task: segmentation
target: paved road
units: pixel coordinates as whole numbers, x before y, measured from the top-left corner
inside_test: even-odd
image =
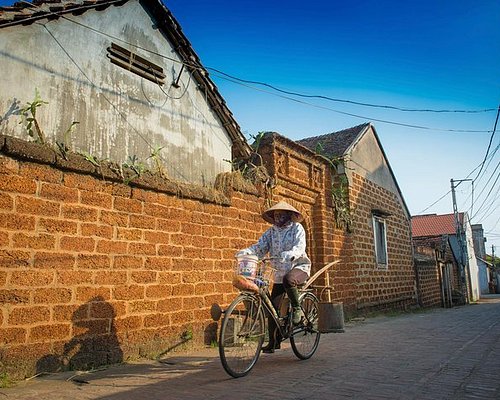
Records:
[[[427,312],[393,317],[378,317],[346,324],[346,333],[323,335],[316,356],[306,361],[297,360],[289,347],[271,355],[262,355],[252,373],[245,378],[231,379],[223,370],[214,349],[188,354],[178,354],[159,362],[121,365],[98,372],[76,375],[67,373],[38,378],[9,389],[0,389],[0,399],[74,400],[85,399],[120,400],[125,399],[200,399],[204,400],[227,399],[329,399],[433,399],[500,399],[500,296],[491,296],[478,304],[448,309],[438,309]]]

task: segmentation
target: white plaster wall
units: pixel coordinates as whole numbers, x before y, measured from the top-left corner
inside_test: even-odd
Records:
[[[403,205],[404,203],[400,195],[393,176],[378,144],[373,130],[369,128],[368,132],[362,136],[358,143],[353,148],[348,159],[346,172],[350,181],[352,172],[354,172],[395,194],[400,200]]]
[[[103,11],[89,10],[79,16],[65,14],[68,18],[83,25],[78,25],[63,18],[53,21],[42,20],[27,26],[18,25],[0,29],[0,69],[2,76],[0,83],[0,133],[25,138],[29,138],[19,124],[20,119],[15,110],[33,100],[35,88],[39,89],[42,99],[50,103],[38,109],[38,118],[43,129],[52,142],[62,139],[63,133],[73,121],[80,121],[71,139],[71,148],[120,163],[135,155],[142,162],[151,164],[150,154],[155,147],[163,145],[162,158],[169,175],[174,178],[199,183],[211,183],[219,172],[230,171],[230,164],[223,159],[231,160],[231,140],[185,68],[181,76],[179,90],[170,86],[180,71],[182,65],[168,59],[179,59],[169,42],[154,26],[154,22],[137,1],[132,0],[120,7],[112,6]],[[162,67],[167,77],[162,87],[111,63],[107,56],[107,49],[111,41]],[[143,49],[147,49],[164,56],[159,56]]]
[[[473,244],[472,230],[470,222],[466,213],[464,218],[465,232],[467,251],[468,261],[471,283],[471,300],[474,301],[478,300],[480,297],[479,270]]]

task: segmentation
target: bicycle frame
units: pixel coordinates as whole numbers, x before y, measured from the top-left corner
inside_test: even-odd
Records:
[[[211,313],[214,319],[218,320],[223,312],[224,314],[219,334],[219,354],[223,368],[232,377],[237,378],[247,375],[258,360],[266,334],[269,333],[269,322],[274,322],[282,340],[289,339],[293,353],[301,360],[308,360],[317,350],[321,334],[317,327],[319,313],[318,300],[311,290],[303,290],[307,287],[300,288],[299,302],[303,312],[303,317],[297,325],[293,324],[293,308],[289,305],[285,316],[280,313],[284,308],[281,302],[276,308],[272,302],[270,290],[272,278],[267,274],[271,271],[261,266],[257,272],[253,271],[248,272],[246,260],[242,260],[242,265],[237,266],[237,274],[233,280],[233,285],[240,290],[240,294],[231,302],[227,309],[223,311],[218,307],[212,307]]]
[[[259,290],[259,293],[249,292],[248,293],[253,295],[260,300],[259,303],[259,308],[263,307],[265,316],[271,317],[274,321],[280,334],[283,339],[287,339],[291,337],[295,334],[299,333],[307,329],[311,321],[309,319],[307,315],[303,315],[307,323],[300,326],[294,327],[291,322],[291,311],[289,308],[286,316],[280,316],[278,311],[272,302],[268,287]],[[309,290],[300,293],[310,292]]]

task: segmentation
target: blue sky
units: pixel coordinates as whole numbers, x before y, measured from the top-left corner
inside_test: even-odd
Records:
[[[267,83],[285,90],[359,102],[415,109],[452,110],[470,110],[497,109],[500,103],[500,2],[496,0],[342,1],[280,1],[162,0],[174,15],[206,67],[211,67],[242,79]],[[237,84],[210,69],[212,78],[247,137],[261,131],[276,131],[292,140],[324,134],[370,121],[374,124],[411,213],[452,213],[451,193],[431,207],[427,208],[450,190],[450,179],[474,178],[477,172],[470,174],[483,161],[495,121],[496,111],[477,113],[449,113],[407,112],[290,96],[296,102],[264,86]],[[472,211],[473,223],[482,223],[487,233],[487,251],[491,253],[491,244],[497,245],[496,253],[500,254],[500,180],[492,187],[499,173],[500,148],[491,158],[474,184],[475,200]],[[457,198],[460,211],[471,211],[471,183],[465,181],[457,189]],[[500,132],[496,132],[491,147],[493,151],[500,143]],[[416,129],[393,123],[422,126],[433,129]],[[453,132],[449,130],[470,130],[483,132]],[[0,0],[0,5],[11,4],[11,1]],[[341,113],[356,114],[359,118]]]
[[[388,1],[249,1],[199,1],[163,0],[179,22],[205,66],[214,68],[242,79],[267,83],[285,90],[368,103],[416,109],[455,110],[497,109],[500,103],[500,2],[491,0],[471,1],[452,0]],[[323,134],[372,121],[378,133],[411,213],[418,214],[450,190],[450,179],[465,179],[483,160],[492,132],[446,132],[450,130],[492,131],[497,111],[478,113],[443,113],[405,112],[294,97],[311,105],[294,102],[265,87],[254,85],[250,88],[227,80],[211,70],[211,75],[247,136],[265,130],[276,131],[292,140]],[[500,254],[500,197],[495,187],[472,223],[482,223],[488,234],[487,250],[491,253],[491,244],[495,244]],[[499,171],[494,169],[500,160],[500,151],[496,152],[481,178],[476,180],[474,193],[486,197]],[[471,208],[471,183],[464,182],[456,189],[460,212]],[[452,213],[452,202],[450,193],[424,213]],[[374,121],[382,120],[437,129],[417,129]],[[492,150],[500,144],[500,132],[493,137]],[[483,198],[476,199],[471,215],[483,204]],[[365,118],[341,115],[337,111],[359,115]]]

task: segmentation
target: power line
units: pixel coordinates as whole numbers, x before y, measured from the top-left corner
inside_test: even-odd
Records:
[[[274,96],[282,98],[301,104],[307,105],[312,107],[331,111],[336,113],[366,120],[410,128],[434,131],[461,133],[488,133],[491,131],[477,130],[444,129],[436,128],[418,125],[415,125],[392,121],[369,117],[357,114],[349,113],[323,106],[310,103],[287,96],[278,94],[262,89],[256,88],[240,81],[232,79],[222,75],[218,75],[219,78],[247,87],[254,90],[270,94]]]
[[[481,220],[485,220],[491,216],[500,206],[500,203],[495,206],[497,207],[493,208],[490,212],[490,210],[494,203],[499,197],[498,196],[500,189],[497,189],[497,191],[495,194],[495,199],[490,205],[486,211],[485,209],[485,214],[481,219]],[[487,213],[489,214],[486,214]]]
[[[337,99],[326,96],[318,95],[310,95],[284,90],[267,83],[247,80],[233,76],[213,67],[206,67],[204,68],[199,65],[177,60],[157,52],[129,42],[76,21],[57,12],[50,12],[45,15],[55,14],[68,21],[102,35],[113,39],[168,60],[185,65],[190,68],[200,70],[210,70],[220,74],[220,78],[236,83],[245,84],[255,84],[268,87],[279,92],[295,96],[309,98],[315,98],[364,106],[398,110],[408,112],[423,112],[446,113],[478,113],[496,111],[494,108],[478,110],[444,110],[422,109],[409,109],[386,105],[365,103],[342,99]],[[485,130],[442,129],[391,121],[378,119],[340,111],[304,102],[285,96],[278,96],[286,99],[311,106],[362,119],[383,123],[411,128],[447,132],[470,133],[488,133],[491,131]],[[114,4],[122,0],[115,0],[105,4]],[[251,86],[242,85],[257,90],[259,90]]]
[[[495,147],[495,149],[488,156],[488,163],[487,163],[482,175],[478,179],[481,180],[486,172],[490,164],[500,147],[500,144]],[[469,194],[464,201],[465,205],[469,199],[470,198],[475,194],[473,193],[469,193]],[[484,164],[480,163],[474,170],[469,173],[468,177]],[[474,197],[471,202],[471,206],[468,211],[472,214],[472,209],[474,205],[475,199],[474,201]],[[478,186],[473,184],[474,193],[476,191]],[[480,196],[476,196],[477,199]]]
[[[482,162],[480,171],[478,173],[474,179],[473,178],[473,182],[477,179],[483,169],[483,167],[486,161],[496,130],[497,124],[499,118],[500,112],[500,105],[499,105],[495,121],[493,130],[491,135],[490,138],[486,153]]]
[[[451,193],[451,190],[448,191],[438,199],[428,206],[423,210],[418,213],[421,214],[423,213],[436,204],[443,199],[449,194]],[[481,164],[480,164],[474,168],[466,177],[466,179],[470,177],[477,169],[481,167]],[[500,143],[489,157],[492,158],[500,146]],[[468,199],[467,197],[466,201]]]
[[[248,80],[239,78],[212,67],[205,67],[209,70],[216,72],[234,80],[249,84],[253,84],[267,87],[279,92],[290,95],[306,98],[316,98],[336,102],[358,105],[368,107],[391,109],[406,112],[421,112],[444,113],[479,113],[495,111],[497,109],[491,108],[492,109],[472,110],[447,110],[425,109],[411,109],[388,105],[384,105],[360,102],[350,100],[334,98],[322,95],[312,95],[281,89],[275,86],[265,82]]]
[[[491,209],[499,198],[500,186],[499,186],[493,196],[493,198],[482,213],[482,218],[477,218],[482,220],[486,219],[495,212],[498,207],[500,207],[500,202],[492,211]]]
[[[471,219],[478,215],[478,214],[481,210],[486,202],[491,193],[496,186],[495,186],[497,182],[500,177],[500,172],[499,172],[491,188],[483,201],[483,202],[479,208],[476,212],[471,218]],[[495,170],[496,172],[496,170],[500,164],[500,162],[499,161]],[[492,176],[493,178],[493,173],[491,177],[490,176],[490,181]]]
[[[451,189],[447,192],[437,200],[433,203],[427,207],[423,210],[418,213],[421,214],[422,214],[430,208],[446,197],[450,192],[451,194]]]

